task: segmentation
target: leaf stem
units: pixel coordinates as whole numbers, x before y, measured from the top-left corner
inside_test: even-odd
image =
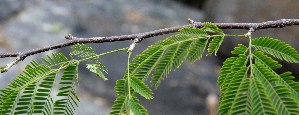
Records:
[[[251,46],[252,48],[252,43],[251,34],[248,36],[249,40],[249,48],[248,46],[249,50],[250,66],[250,77],[253,77],[253,63],[252,61],[253,57],[252,52],[251,48],[252,50]]]
[[[127,63],[128,71],[128,77],[127,75],[128,82],[127,80],[128,84],[128,91],[129,99],[131,99],[130,90],[130,76],[129,72],[130,74],[129,69],[129,64],[130,56],[132,53],[133,52],[129,52],[128,59],[128,65]]]
[[[127,66],[128,70],[127,68],[128,72],[127,76],[128,74],[127,78],[128,86],[127,85],[128,89],[129,100],[132,98],[130,92],[130,74],[129,69],[130,71],[129,66],[130,62],[129,62],[131,54],[132,54],[131,50],[129,53],[128,51],[128,62]],[[130,107],[129,109],[130,105],[129,107],[129,102],[127,102],[128,107],[127,105],[128,109],[129,108],[127,111],[129,114],[127,115],[130,115]]]

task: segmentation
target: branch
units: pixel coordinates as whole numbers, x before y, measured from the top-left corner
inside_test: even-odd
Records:
[[[71,40],[60,43],[47,46],[30,50],[24,52],[6,53],[0,53],[0,58],[11,57],[18,57],[12,63],[7,65],[6,68],[2,69],[1,72],[5,72],[6,71],[12,66],[23,60],[28,56],[47,51],[72,45],[79,43],[95,43],[112,42],[116,41],[133,40],[137,37],[142,36],[142,38],[138,38],[139,42],[146,38],[149,38],[155,36],[171,33],[178,32],[178,30],[183,28],[186,27],[193,27],[200,28],[204,27],[203,23],[201,22],[194,22],[189,19],[187,20],[191,23],[189,25],[185,25],[181,26],[167,28],[146,32],[137,34],[125,35],[116,36],[104,37],[81,38],[77,38],[70,35],[66,36],[66,39],[70,39]],[[260,29],[273,28],[281,28],[286,26],[299,25],[299,19],[282,19],[280,20],[263,22],[259,23],[214,23],[218,28],[223,29],[246,29],[250,30],[251,28],[252,32],[253,32]]]

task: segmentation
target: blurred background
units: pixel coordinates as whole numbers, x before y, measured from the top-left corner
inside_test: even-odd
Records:
[[[196,21],[203,22],[247,23],[254,22],[261,22],[282,19],[289,19],[298,18],[299,14],[299,3],[295,0],[265,0],[257,2],[245,0],[134,0],[58,0],[54,1],[40,0],[0,0],[0,53],[13,52],[21,52],[65,41],[64,36],[68,34],[78,37],[91,37],[110,36],[128,34],[134,34],[164,28],[176,26],[187,25],[187,19],[190,18]],[[146,100],[138,95],[140,102],[148,111],[149,115],[213,115],[217,114],[218,98],[220,93],[217,81],[222,64],[225,59],[231,56],[236,56],[230,53],[236,45],[241,43],[248,46],[248,40],[240,37],[226,37],[219,51],[216,56],[204,56],[199,60],[191,64],[186,61],[175,71],[171,72],[168,76],[160,85],[157,90],[153,90],[154,94],[154,100]],[[119,52],[104,56],[99,59],[108,69],[107,81],[104,82],[103,79],[90,72],[86,68],[86,64],[92,62],[85,62],[80,64],[79,73],[79,87],[77,87],[77,94],[81,101],[76,111],[76,115],[104,115],[109,113],[117,95],[114,90],[115,81],[123,77],[126,67],[127,54],[124,52]],[[266,36],[280,39],[289,44],[298,50],[299,48],[298,42],[299,30],[298,26],[292,26],[281,29],[270,29],[260,30],[252,34],[253,38]],[[0,88],[4,88],[15,77],[23,71],[25,66],[33,59],[40,63],[44,63],[39,58],[53,52],[61,52],[67,55],[71,50],[71,46],[64,48],[50,51],[38,54],[28,57],[23,61],[12,67],[8,72],[0,74]],[[120,42],[106,43],[86,44],[92,47],[97,54],[129,46],[133,41],[118,41]],[[133,54],[134,56],[142,52],[148,46],[173,34],[169,34],[147,39],[141,42],[134,50]],[[279,61],[284,67],[277,72],[292,71],[294,76],[299,76],[299,72],[297,70],[298,64],[289,64]],[[245,34],[247,30],[223,30],[227,34]],[[15,58],[2,58],[0,62],[1,67],[11,62]]]

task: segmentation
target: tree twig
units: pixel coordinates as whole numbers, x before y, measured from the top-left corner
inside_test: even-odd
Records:
[[[65,36],[67,37],[65,38],[70,40],[64,42],[47,46],[30,50],[24,52],[6,53],[0,53],[0,58],[11,57],[18,57],[12,63],[7,65],[7,67],[1,70],[1,72],[5,72],[6,71],[15,64],[19,63],[18,62],[23,60],[28,56],[47,51],[72,45],[79,43],[96,43],[111,42],[129,40],[133,40],[139,36],[142,36],[142,38],[138,40],[141,41],[146,38],[149,38],[155,36],[171,33],[178,32],[178,30],[183,28],[186,27],[193,27],[200,28],[204,27],[203,23],[201,22],[190,22],[191,20],[189,19],[187,20],[191,23],[189,25],[185,25],[181,26],[167,28],[146,32],[137,34],[125,35],[116,36],[104,37],[81,38],[77,38],[70,35]],[[253,32],[260,29],[273,28],[281,28],[286,26],[299,25],[299,19],[282,19],[280,20],[263,22],[259,23],[214,23],[218,28],[223,29],[247,29],[252,31]]]

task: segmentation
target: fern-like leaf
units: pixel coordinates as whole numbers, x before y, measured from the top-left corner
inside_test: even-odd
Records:
[[[41,113],[45,115],[51,115],[52,108],[53,102],[51,95],[51,92],[54,86],[54,82],[57,75],[56,73],[52,73],[43,79],[43,81],[39,84],[40,88],[37,89],[38,82],[37,84],[36,82],[29,85],[25,88],[23,94],[19,100],[17,104],[19,106],[14,110],[16,110],[14,114],[23,114],[25,113],[30,114],[34,114]]]
[[[271,101],[265,91],[267,91],[266,90],[260,82],[255,78],[253,78],[250,85],[250,89],[251,101],[252,109],[250,114],[253,115],[259,115],[261,114],[266,115],[264,114],[273,115],[278,115],[276,110],[274,108]]]
[[[277,111],[277,113],[281,115],[284,114],[299,114],[299,107],[297,102],[293,98],[287,97],[285,96],[290,96],[288,95],[292,94],[288,88],[286,86],[282,85],[272,86],[271,82],[279,81],[279,80],[276,75],[273,74],[270,70],[259,63],[257,63],[253,65],[253,72],[256,77],[266,89],[265,92],[269,95],[269,99],[273,99],[272,102],[272,104]]]
[[[72,46],[72,53],[71,51],[70,55],[78,55],[80,57],[89,57],[95,55],[96,55],[91,47],[90,47],[85,44],[80,44],[78,43]]]
[[[217,52],[220,47],[221,44],[224,38],[224,36],[217,36],[215,37],[214,37],[209,45],[208,52],[210,52],[206,55],[212,55],[213,52],[216,55]],[[203,29],[205,30],[213,33],[217,32],[222,34],[224,35],[223,31],[220,29],[215,25],[209,22],[206,22],[202,24],[204,25]]]
[[[78,97],[76,95],[75,81],[77,74],[78,69],[77,67],[79,66],[74,66],[74,65],[66,68],[61,77],[62,82],[58,83],[66,86],[64,86],[59,88],[60,92],[56,95],[58,96],[65,97],[62,99],[56,100],[54,103],[54,114],[74,114],[75,107],[78,107],[78,105],[76,101],[80,101]],[[74,105],[75,103],[75,106]]]
[[[193,43],[192,43],[190,48],[189,49],[189,53],[187,58],[190,60],[190,63],[193,62],[198,59],[202,57],[202,53],[203,54],[209,39],[208,38],[209,36],[206,31],[207,31],[207,30],[196,28],[183,28],[185,29],[181,29],[180,32],[182,34],[184,34],[191,38],[194,38]]]
[[[224,34],[222,30],[220,29],[215,25],[210,22],[204,22],[203,25],[204,25],[203,29],[210,32],[214,33],[217,32],[223,34]]]
[[[148,115],[148,113],[146,113],[147,111],[143,106],[138,103],[139,101],[137,98],[132,96],[132,99],[129,99],[129,105],[131,109],[131,110],[134,114],[135,115]]]
[[[180,31],[180,34],[184,34],[191,38],[204,38],[209,36],[206,31],[207,30],[196,28],[191,28],[187,27],[183,29],[178,30]]]
[[[124,106],[126,103],[126,91],[127,83],[125,79],[119,79],[121,80],[117,80],[116,83],[115,90],[117,94],[117,96],[118,96],[114,102],[117,103],[113,105],[112,109],[113,111],[108,114],[111,115],[119,115],[121,112],[126,113],[125,106]]]
[[[231,110],[230,108],[230,113],[228,114],[234,114],[232,115],[239,114],[249,114],[251,110],[251,106],[249,100],[250,102],[249,97],[250,97],[249,94],[250,79],[248,78],[244,78],[243,80],[242,78],[241,84],[238,90],[238,93],[237,93],[232,105]]]
[[[237,44],[240,46],[238,47],[236,47],[234,51],[230,52],[233,54],[239,54],[239,57],[233,57],[227,58],[225,62],[224,62],[220,72],[220,77],[218,77],[218,85],[222,85],[227,83],[228,81],[229,83],[229,79],[232,79],[228,76],[233,76],[233,75],[235,71],[236,70],[232,68],[234,67],[234,68],[236,67],[235,64],[239,63],[239,66],[237,67],[243,67],[247,62],[247,58],[244,54],[246,53],[248,48],[245,46],[241,44]],[[240,66],[240,63],[244,63],[242,64]],[[243,61],[245,62],[242,62]]]
[[[156,81],[156,82],[157,83],[153,84],[157,88],[161,82],[164,78],[167,78],[167,73],[168,75],[171,70],[173,66],[173,69],[177,68],[182,63],[184,58],[186,58],[190,46],[192,42],[192,41],[179,42],[184,40],[184,39],[188,39],[188,37],[184,35],[177,35],[175,36],[171,36],[169,39],[173,40],[174,42],[179,41],[178,43],[175,44],[170,47],[169,50],[157,65],[156,69],[155,67],[155,72],[153,75],[151,82]]]
[[[224,115],[229,113],[232,108],[234,107],[233,104],[239,102],[239,103],[242,102],[243,104],[247,102],[245,102],[240,99],[242,95],[241,96],[241,92],[242,94],[247,91],[244,91],[244,86],[246,86],[246,84],[242,84],[242,86],[240,81],[246,80],[248,67],[241,67],[233,76],[230,81],[227,85],[224,91],[221,95],[219,104],[220,104],[218,111],[221,114],[219,115]],[[238,110],[241,108],[236,108],[233,110]],[[248,106],[247,104],[246,106]],[[235,102],[236,101],[238,102]]]
[[[39,96],[41,101],[45,102],[44,107],[43,105],[40,105],[40,108],[42,108],[42,113],[45,115],[51,115],[52,111],[53,101],[51,95],[52,92],[54,88],[56,79],[57,77],[57,75],[58,71],[57,73],[53,73],[43,79],[43,81],[39,84],[40,88],[36,91],[39,91],[37,92],[43,94],[43,96]],[[43,106],[43,108],[41,107]],[[44,96],[46,97],[43,97]]]
[[[211,52],[206,55],[212,55],[213,52],[216,56],[216,54],[217,52],[220,47],[221,44],[224,38],[224,36],[218,36],[214,37],[209,45],[208,52]]]
[[[296,77],[292,76],[289,76],[293,73],[289,72],[286,72],[279,75],[279,81],[276,81],[275,84],[278,85],[282,85],[287,86],[287,88],[291,91],[289,92],[293,93],[288,96],[292,98],[295,99],[296,102],[299,103],[299,83],[292,80]]]
[[[111,115],[119,115],[122,109],[123,111],[123,113],[126,114],[126,112],[124,108],[125,100],[126,102],[126,97],[121,95],[118,95],[118,96],[114,102],[117,104],[114,104],[112,108],[110,109],[114,110],[108,114]]]
[[[297,51],[288,44],[285,44],[285,42],[281,42],[281,40],[271,38],[267,37],[260,37],[262,38],[257,38],[253,40],[252,41],[253,47],[266,53],[271,55],[276,58],[287,61],[287,62],[294,63],[298,63],[299,61],[299,54],[297,54]]]
[[[106,80],[108,80],[105,76],[102,71],[106,72],[107,74],[107,70],[104,65],[100,64],[87,64],[87,67],[85,68],[87,68],[92,72],[97,74],[97,76],[101,76],[99,77],[103,78],[104,82]]]
[[[147,49],[141,54],[137,55],[137,57],[133,59],[133,63],[129,63],[130,71],[131,71],[130,76],[136,77],[142,77],[143,81],[147,79],[150,74],[154,70],[153,76],[151,82],[156,82],[151,85],[157,88],[163,79],[166,78],[168,73],[181,65],[184,59],[188,58],[192,62],[197,59],[201,58],[210,37],[212,36],[207,34],[207,31],[215,31],[221,33],[222,30],[211,24],[207,24],[207,27],[202,29],[194,28],[185,28],[180,30],[180,34],[172,36],[151,46]],[[217,49],[218,46],[215,46],[215,49]]]
[[[245,54],[247,51],[249,49],[245,46],[241,44],[238,44],[239,47],[235,47],[234,49],[236,50],[230,52],[233,54]]]
[[[154,97],[149,94],[153,94],[151,90],[151,89],[140,80],[139,79],[134,77],[130,77],[130,84],[133,89],[142,96],[146,98],[147,99],[154,99],[152,98]]]
[[[31,65],[27,65],[25,68],[24,74],[21,74],[16,77],[13,82],[3,89],[0,90],[2,93],[0,96],[0,113],[3,114],[13,114],[32,113],[36,112],[39,113],[42,111],[35,109],[34,108],[34,107],[38,108],[39,106],[37,105],[43,105],[43,103],[37,102],[36,102],[34,96],[38,96],[35,98],[40,99],[39,94],[36,88],[38,84],[36,81],[38,81],[44,77],[54,72],[50,68],[50,67],[44,65],[40,65],[36,62],[33,60],[34,61],[30,61]],[[24,89],[25,88],[24,92],[22,93],[26,96],[22,96],[19,100],[21,101],[17,101],[22,89]],[[58,63],[60,58],[56,58]]]
[[[224,62],[224,64],[225,64],[221,70],[220,74],[222,74],[218,79],[218,84],[222,84],[220,90],[222,91],[226,91],[228,86],[233,78],[236,71],[239,71],[241,68],[246,66],[248,58],[249,57],[243,54],[240,54],[239,57],[235,58],[231,58]],[[234,64],[229,64],[229,63],[233,63]]]
[[[48,55],[47,56],[48,60],[42,57],[40,58],[45,62],[50,66],[60,65],[65,63],[69,60],[61,53],[55,53],[57,52],[53,53],[52,52],[52,57]],[[51,62],[48,61],[49,59],[50,61]]]
[[[8,86],[0,90],[0,114],[41,114],[45,115],[58,114],[74,114],[75,106],[77,106],[78,97],[76,96],[75,81],[78,80],[78,64],[83,61],[93,59],[94,59],[94,63],[99,56],[105,55],[119,51],[127,50],[127,48],[120,49],[98,55],[90,53],[91,49],[88,49],[88,46],[82,46],[83,50],[82,55],[84,51],[89,53],[84,56],[89,55],[90,57],[80,60],[74,60],[76,59],[69,60],[61,53],[52,53],[52,56],[47,55],[48,59],[42,58],[43,61],[49,65],[46,65],[39,64],[33,60],[25,67],[25,71],[23,71],[23,74],[18,75]],[[60,91],[57,96],[65,97],[61,99],[54,102],[51,96],[52,91],[53,92],[56,79],[60,70],[64,70],[61,80],[60,84],[64,85],[59,89]],[[107,70],[101,63],[97,63],[95,65],[99,67],[96,69]],[[51,69],[52,67],[58,69]]]
[[[189,56],[187,57],[190,61],[190,63],[193,62],[202,57],[202,53],[203,54],[205,49],[208,42],[208,39],[204,38],[197,38],[199,39],[195,40],[190,48],[189,52]]]
[[[281,68],[283,66],[279,64],[278,63],[278,62],[274,60],[270,57],[266,56],[268,55],[263,55],[265,54],[259,51],[255,50],[254,49],[253,56],[255,57],[255,61],[256,63],[260,63],[264,65],[268,68],[272,70],[270,71],[273,71],[273,69]]]

